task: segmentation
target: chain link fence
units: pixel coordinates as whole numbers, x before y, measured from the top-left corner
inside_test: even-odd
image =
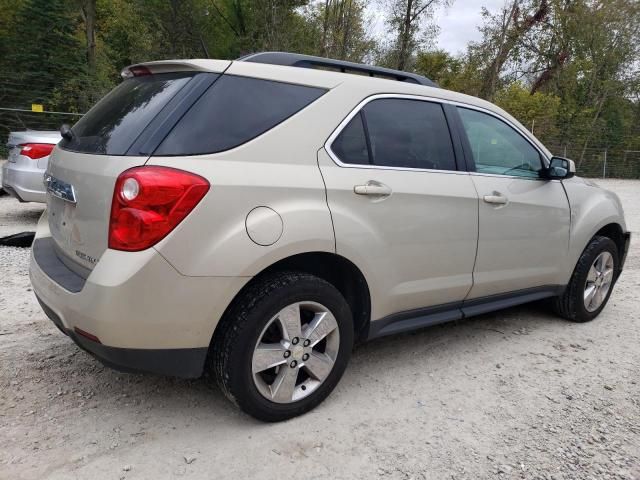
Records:
[[[640,150],[630,150],[619,148],[595,147],[586,145],[583,139],[576,141],[548,141],[544,143],[554,155],[570,158],[575,161],[578,175],[585,177],[598,178],[640,179]],[[9,108],[0,107],[0,158],[6,158],[8,150],[6,144],[10,132],[24,130],[58,130],[63,123],[74,124],[83,114],[60,112],[35,112],[23,109]],[[598,138],[594,138],[592,143],[596,143]]]
[[[628,150],[620,148],[608,148],[586,147],[568,143],[563,144],[546,144],[547,148],[555,155],[569,158],[575,161],[576,165],[577,175],[590,178],[609,178],[632,179],[640,179],[640,150]]]

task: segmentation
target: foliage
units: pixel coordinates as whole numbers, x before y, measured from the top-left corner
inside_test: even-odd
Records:
[[[375,41],[368,36],[365,25],[366,18],[365,11],[366,2],[359,0],[325,0],[311,5],[307,13],[308,17],[307,22],[316,39],[313,45],[313,53],[326,57],[361,62],[375,47]]]
[[[393,38],[391,45],[387,48],[383,55],[382,60],[387,66],[401,70],[410,69],[413,65],[416,53],[430,45],[430,40],[437,34],[437,26],[431,22],[434,10],[440,6],[445,6],[449,4],[450,0],[388,0],[387,9],[388,9],[387,26]]]
[[[640,150],[640,1],[631,0],[505,0],[505,7],[491,14],[479,4],[481,40],[470,44],[464,54],[455,56],[432,47],[436,27],[433,16],[436,8],[449,6],[455,16],[456,0],[377,0],[372,4],[385,12],[386,33],[373,36],[371,29],[371,3],[364,0],[0,0],[0,107],[29,109],[31,103],[43,103],[46,110],[84,112],[120,80],[120,69],[135,62],[172,58],[235,58],[254,51],[283,50],[357,61],[374,61],[385,66],[415,71],[433,79],[442,87],[494,100],[547,142],[569,146],[574,155],[582,158],[592,146]],[[11,128],[25,127],[25,121],[0,110],[2,136]],[[29,127],[54,127],[43,122]]]
[[[532,94],[521,82],[515,82],[496,93],[495,103],[515,117],[524,125],[534,132],[536,136],[543,141],[548,140],[553,142],[558,138],[557,121],[561,100],[557,95],[538,92]]]
[[[11,78],[3,78],[3,85],[14,106],[35,103],[42,103],[51,97],[57,86],[71,79],[85,74],[86,66],[83,59],[81,43],[76,34],[77,19],[68,14],[67,3],[63,0],[26,0],[20,9],[16,11],[11,23],[12,27],[6,36],[6,54],[2,59],[2,73],[12,72]]]

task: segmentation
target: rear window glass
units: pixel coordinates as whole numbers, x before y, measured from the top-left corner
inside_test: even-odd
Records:
[[[445,170],[456,170],[455,156],[446,118],[440,104],[423,101],[403,99],[382,99],[372,101],[363,108],[370,140],[374,165],[409,168]]]
[[[220,152],[240,145],[266,132],[305,107],[321,96],[326,91],[318,88],[289,84],[280,82],[228,75],[223,75],[188,111],[159,146],[153,155],[190,155]]]
[[[342,162],[352,164],[370,164],[369,156],[362,116],[362,112],[359,112],[348,124],[342,131],[332,144],[331,148],[335,154],[339,157]]]
[[[441,105],[437,103],[415,100],[390,98],[374,100],[369,103],[353,118],[332,143],[331,149],[343,163],[354,164],[369,164],[387,167],[444,170],[456,170],[455,155],[445,115]]]
[[[63,149],[86,153],[114,155],[124,155],[134,141],[159,112],[189,81],[193,74],[183,72],[135,77],[125,80],[100,101],[72,127],[73,140],[63,139],[60,144]]]

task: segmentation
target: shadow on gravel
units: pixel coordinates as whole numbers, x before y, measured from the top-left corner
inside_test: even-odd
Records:
[[[80,389],[90,392],[89,400],[95,402],[96,414],[109,413],[115,405],[122,421],[136,422],[143,411],[147,418],[155,418],[159,423],[164,418],[172,418],[179,422],[209,425],[230,424],[252,426],[263,424],[234,408],[211,379],[186,380],[147,374],[128,374],[112,370],[76,347],[69,339],[64,339],[46,352],[39,352],[30,358],[39,365],[41,385],[48,390],[74,391]],[[499,350],[504,341],[515,335],[526,335],[562,321],[548,312],[543,303],[534,303],[468,319],[427,328],[413,332],[380,338],[355,348],[352,368],[348,368],[340,390],[358,392],[353,383],[365,382],[374,377],[383,364],[388,371],[400,372],[417,368],[414,362],[416,354],[426,358],[457,357],[469,350]],[[325,401],[326,405],[342,401],[335,394]],[[320,409],[314,413],[321,416]]]
[[[15,247],[26,248],[30,248],[33,242],[35,236],[35,232],[29,231],[19,233],[3,237],[0,238],[0,246]]]

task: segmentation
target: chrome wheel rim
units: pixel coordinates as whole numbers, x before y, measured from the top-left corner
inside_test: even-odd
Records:
[[[293,403],[311,395],[326,379],[333,369],[338,354],[340,338],[337,321],[328,308],[316,302],[304,301],[289,305],[272,317],[261,333],[253,351],[252,362],[252,374],[255,386],[264,398],[277,403]]]
[[[598,255],[589,270],[585,284],[584,293],[584,303],[585,309],[589,312],[595,312],[603,303],[612,285],[614,269],[614,259],[610,252],[605,251]]]

